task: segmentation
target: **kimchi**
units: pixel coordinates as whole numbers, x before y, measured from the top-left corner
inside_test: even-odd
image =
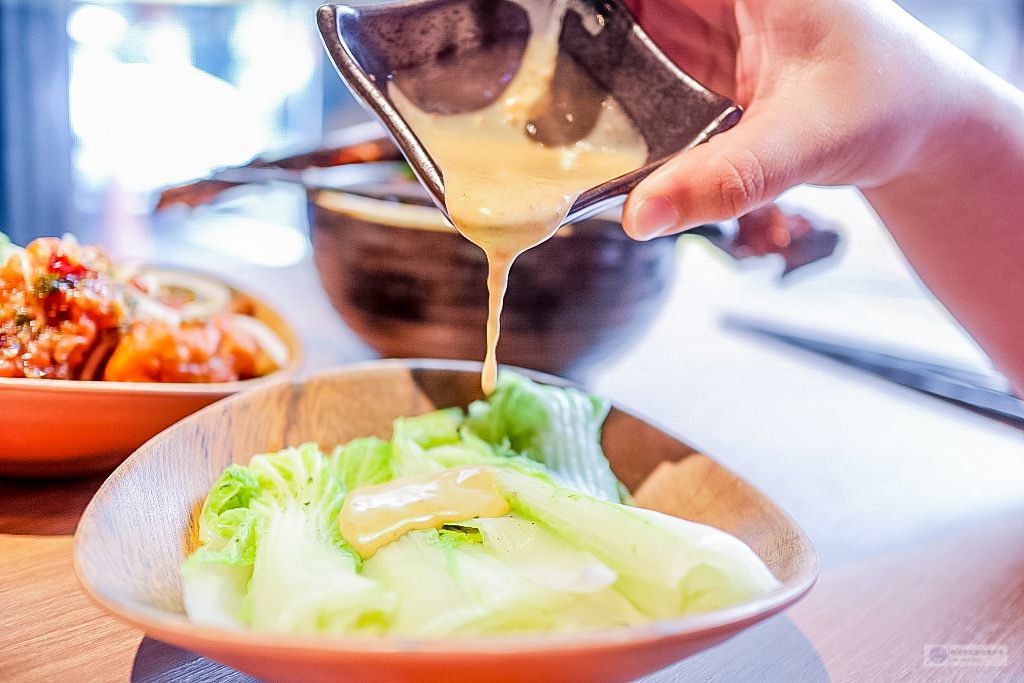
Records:
[[[228,288],[206,278],[167,271],[134,271],[117,268],[99,247],[79,245],[72,237],[36,239],[24,249],[12,247],[0,233],[0,377],[155,382],[225,382],[252,378],[275,370],[279,363],[269,356],[251,330],[253,325],[237,325]]]

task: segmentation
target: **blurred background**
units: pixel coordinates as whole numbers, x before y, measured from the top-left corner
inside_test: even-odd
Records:
[[[364,118],[331,68],[324,68],[323,51],[313,18],[317,2],[310,0],[270,0],[251,2],[82,2],[63,0],[0,0],[0,227],[18,243],[70,229],[84,240],[103,239],[110,210],[144,215],[149,212],[155,189],[205,175],[217,167],[239,164],[261,153],[280,154],[317,147],[324,131]],[[296,256],[294,244],[287,255]]]
[[[0,229],[21,245],[39,236],[74,232],[82,242],[101,242],[115,257],[184,264],[229,275],[236,281],[257,282],[271,301],[291,302],[298,291],[324,305],[312,264],[305,196],[299,188],[282,184],[227,195],[216,205],[152,215],[158,190],[261,155],[276,157],[318,146],[336,131],[366,118],[326,59],[313,18],[317,0],[258,0],[231,2],[120,2],[65,0],[0,0]],[[779,284],[779,260],[761,259],[738,272],[691,238],[679,242],[683,274],[719,269],[724,283],[716,291],[736,289],[735,308],[784,309],[789,317],[832,318],[857,331],[894,325],[869,321],[852,310],[875,310],[880,296],[887,310],[927,310],[926,319],[940,318],[944,334],[923,333],[914,315],[900,317],[896,326],[927,345],[943,339],[944,349],[981,364],[983,357],[936,306],[908,270],[886,234],[854,195],[801,188],[786,199],[790,206],[807,206],[846,225],[838,254],[826,264]],[[1024,82],[1024,3],[1019,0],[904,0],[906,9],[992,70],[1019,85]],[[334,316],[307,330],[313,366],[372,354]]]
[[[217,167],[242,163],[258,154],[280,155],[317,145],[325,133],[365,118],[325,59],[312,17],[318,0],[260,0],[229,2],[119,2],[60,0],[0,0],[0,227],[17,242],[70,229],[85,239],[103,238],[105,217],[111,210],[146,215],[156,189],[205,175]],[[905,8],[994,71],[1019,84],[1024,70],[1021,36],[1024,29],[1024,2],[1013,0],[903,0]],[[276,257],[277,262],[300,256],[297,241],[264,225],[255,235],[292,245]]]

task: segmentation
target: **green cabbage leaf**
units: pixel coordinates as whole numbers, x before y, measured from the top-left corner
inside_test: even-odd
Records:
[[[275,453],[255,456],[247,467],[229,466],[215,484],[200,514],[200,539],[204,544],[182,566],[183,595],[187,613],[197,623],[281,633],[351,635],[382,633],[394,606],[394,597],[379,584],[359,574],[361,560],[344,539],[336,522],[347,490],[316,444],[307,444]]]
[[[184,602],[189,618],[203,625],[277,633],[345,636],[474,637],[506,634],[567,633],[631,625],[726,607],[770,592],[780,585],[758,556],[740,540],[718,529],[619,504],[619,484],[599,447],[600,429],[609,405],[576,390],[544,386],[504,371],[489,402],[472,403],[467,414],[456,407],[395,420],[391,439],[358,438],[326,455],[313,443],[253,457],[247,467],[230,465],[215,482],[199,515],[198,547],[181,568]],[[502,517],[469,519],[405,533],[362,560],[342,535],[337,519],[350,490],[384,483],[398,477],[438,473],[449,467],[493,465],[499,489],[512,510]]]
[[[560,488],[510,470],[497,470],[498,482],[513,511],[525,517],[542,523],[564,539],[587,551],[617,574],[614,588],[645,614],[653,618],[668,618],[725,607],[771,592],[780,584],[756,554],[739,539],[718,529],[651,511],[606,502]]]
[[[478,401],[470,405],[466,424],[469,430],[498,449],[507,449],[545,465],[560,485],[603,500],[621,502],[621,487],[600,447],[601,427],[611,407],[609,402],[576,389],[542,385],[508,370],[500,372],[494,392],[487,401]]]
[[[635,624],[646,620],[629,602],[609,588],[579,594],[554,590],[529,578],[479,543],[458,541],[458,533],[440,533],[434,529],[410,531],[379,550],[364,563],[364,574],[378,580],[397,596],[397,604],[389,635],[414,637],[463,637],[550,632],[575,632]],[[547,559],[554,567],[562,560],[557,553]]]

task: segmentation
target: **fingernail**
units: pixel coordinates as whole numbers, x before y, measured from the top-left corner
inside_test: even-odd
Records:
[[[670,199],[664,196],[655,195],[643,199],[637,209],[634,221],[634,230],[638,239],[647,240],[658,236],[670,230],[680,223],[680,214]]]

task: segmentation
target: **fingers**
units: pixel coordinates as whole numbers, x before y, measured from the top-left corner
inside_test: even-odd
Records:
[[[734,128],[691,150],[678,154],[644,180],[630,195],[624,208],[623,224],[629,236],[643,240],[680,231],[702,224],[734,218],[770,202],[788,188],[805,180],[802,176],[806,159],[815,154],[815,144],[806,131],[800,131],[775,110],[769,108],[770,114],[747,116]]]
[[[735,22],[720,1],[716,0],[717,12],[702,14],[690,5],[699,4],[689,0],[685,3],[667,2],[657,0],[633,1],[634,8],[645,31],[660,49],[666,53],[672,61],[701,84],[717,93],[734,98],[736,87],[736,61],[737,43]]]

